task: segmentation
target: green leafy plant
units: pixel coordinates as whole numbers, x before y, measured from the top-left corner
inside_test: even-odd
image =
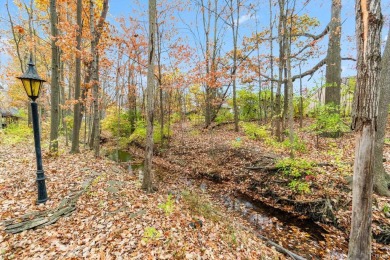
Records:
[[[142,240],[143,241],[146,243],[150,241],[151,240],[156,240],[160,238],[161,237],[161,233],[154,227],[146,227],[144,231],[144,234]]]
[[[390,213],[390,205],[389,204],[385,204],[383,207],[383,210],[382,208],[383,213],[388,214],[386,213]]]
[[[280,160],[276,163],[276,167],[280,169],[285,175],[293,177],[300,177],[304,175],[314,175],[313,168],[315,164],[302,158],[297,158],[293,159],[289,158],[285,158]]]
[[[302,193],[309,193],[311,192],[310,187],[310,185],[306,182],[301,181],[297,180],[292,180],[288,185],[291,189],[297,192]]]
[[[311,178],[305,176],[312,176],[315,174],[313,170],[315,164],[306,160],[301,158],[295,159],[285,158],[280,160],[276,163],[276,167],[280,169],[281,172],[293,180],[287,185],[293,190],[300,193],[310,193],[310,184],[305,180]],[[307,177],[304,180],[303,177]]]
[[[165,203],[162,203],[157,206],[164,211],[166,215],[170,215],[173,212],[174,208],[174,199],[173,201],[172,196],[173,195],[169,194]]]

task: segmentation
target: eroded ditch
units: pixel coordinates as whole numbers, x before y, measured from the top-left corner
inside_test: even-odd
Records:
[[[342,249],[335,247],[330,247],[332,242],[327,231],[320,225],[309,219],[300,217],[274,207],[268,205],[246,194],[237,191],[233,193],[227,193],[223,188],[221,183],[218,184],[206,179],[192,179],[186,183],[191,188],[195,186],[204,192],[209,194],[222,205],[250,223],[255,230],[262,236],[263,236],[296,254],[309,259],[321,259],[325,258],[332,259],[342,259],[346,258],[346,254],[344,254]],[[119,163],[124,167],[128,169],[130,173],[142,178],[142,171],[143,167],[142,163],[135,161],[131,154],[125,151],[115,151],[109,152],[107,157]],[[161,176],[169,173],[167,171],[157,166],[155,169]]]

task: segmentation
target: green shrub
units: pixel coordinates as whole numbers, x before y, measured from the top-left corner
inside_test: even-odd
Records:
[[[29,140],[33,140],[33,133],[32,128],[28,127],[27,122],[25,121],[21,121],[23,122],[9,124],[6,128],[3,129],[2,134],[0,131],[0,143],[9,144],[15,144]]]
[[[218,114],[215,120],[218,123],[220,123],[232,121],[234,120],[234,116],[229,110],[225,109],[221,109],[218,113]]]
[[[170,119],[172,124],[175,123],[180,122],[181,118],[181,117],[180,113],[176,112],[172,114],[171,113],[171,117]]]
[[[283,158],[276,163],[276,167],[280,169],[282,172],[288,176],[295,177],[300,177],[303,175],[314,175],[313,171],[312,171],[315,165],[314,163],[306,160],[302,158],[293,158],[295,159],[287,158]]]
[[[286,148],[291,149],[291,147],[294,151],[305,152],[307,151],[305,143],[301,140],[299,138],[295,133],[294,136],[294,141],[292,145],[290,141],[287,137],[282,143],[282,146]]]
[[[349,130],[348,126],[343,122],[339,112],[339,107],[332,104],[323,105],[318,107],[315,115],[316,119],[314,124],[310,125],[308,129],[318,135],[325,133],[339,133],[344,132]]]
[[[113,134],[116,138],[119,134],[119,137],[127,137],[130,135],[131,131],[130,118],[130,114],[127,112],[121,112],[119,118],[118,117],[118,111],[116,107],[112,107],[107,110],[107,115],[102,121],[102,128],[103,130],[107,130]]]
[[[280,171],[291,179],[292,179],[288,186],[293,190],[300,193],[310,193],[310,185],[306,182],[304,177],[310,175],[315,175],[313,169],[315,165],[314,163],[301,158],[293,159],[289,158],[285,158],[280,160],[276,163],[276,167],[280,169]]]
[[[134,142],[143,143],[145,142],[147,133],[146,124],[144,121],[137,121],[135,130],[134,131],[127,140],[128,143]],[[155,122],[153,130],[153,135],[154,143],[160,143],[162,138],[160,128],[160,124]],[[163,135],[166,136],[168,135],[168,128],[166,124],[163,130]]]
[[[269,134],[265,127],[257,125],[258,124],[254,123],[240,122],[240,126],[243,128],[244,132],[250,139],[257,140],[263,140],[269,137]]]
[[[310,185],[306,182],[301,181],[297,180],[292,180],[288,185],[291,189],[299,193],[306,193],[306,194],[311,192],[310,187]]]

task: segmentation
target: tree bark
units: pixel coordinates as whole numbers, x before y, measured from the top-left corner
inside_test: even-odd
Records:
[[[79,147],[79,143],[81,123],[81,106],[80,102],[81,82],[81,47],[82,25],[82,0],[77,0],[77,26],[78,26],[76,39],[77,43],[77,47],[75,67],[75,86],[74,97],[75,101],[74,110],[73,126],[72,139],[72,144],[71,153],[80,153]]]
[[[386,126],[388,118],[389,105],[390,101],[390,76],[389,72],[390,64],[390,30],[387,38],[386,45],[382,59],[381,72],[379,80],[379,97],[378,112],[377,131],[375,140],[374,157],[374,191],[378,194],[384,196],[390,196],[390,192],[388,188],[390,181],[390,175],[386,171],[383,164],[383,149],[385,134]]]
[[[270,16],[269,24],[270,24],[270,48],[270,73],[272,78],[274,77],[273,72],[273,64],[274,60],[273,55],[273,25],[272,18],[273,20],[272,7],[272,0],[269,0]],[[271,91],[270,95],[271,95],[270,99],[271,113],[270,115],[271,121],[272,122],[274,115],[274,83],[275,82],[271,81],[271,87],[270,85]],[[259,78],[261,76],[260,72],[259,74]],[[272,128],[271,127],[273,133],[273,126]]]
[[[340,44],[341,36],[341,0],[332,0],[331,16],[330,27],[329,39],[328,46],[326,68],[326,79],[325,100],[325,104],[332,104],[336,106],[340,106],[341,78],[341,48]]]
[[[154,147],[153,133],[154,111],[154,101],[155,79],[154,72],[155,64],[155,53],[156,19],[156,15],[157,11],[156,6],[156,0],[149,0],[149,32],[148,55],[148,62],[147,85],[147,109],[146,113],[147,127],[147,131],[145,151],[145,159],[144,176],[143,180],[142,187],[146,192],[150,193],[154,191],[153,182],[154,179],[152,171],[153,145]]]
[[[377,83],[379,76],[381,62],[380,47],[380,36],[383,18],[381,13],[380,0],[356,0],[356,27],[358,59],[357,66],[357,78],[351,128],[357,132],[354,168],[352,196],[352,216],[349,246],[348,259],[371,259],[371,235],[373,179],[374,153],[374,149],[377,121]]]
[[[232,81],[233,95],[233,101],[234,121],[235,131],[238,132],[239,128],[238,124],[239,119],[237,102],[236,85],[237,79],[236,81],[237,65],[237,52],[238,32],[239,26],[240,8],[241,2],[240,0],[236,0],[236,6],[234,9],[233,4],[233,0],[231,0],[230,3],[230,8],[232,11],[230,15],[231,15],[231,24],[233,40],[233,62],[232,75],[233,83]],[[233,10],[236,10],[237,15],[235,19],[234,15]]]
[[[282,139],[281,132],[282,110],[281,112],[281,88],[283,80],[284,59],[285,49],[284,51],[285,46],[285,42],[284,37],[282,33],[283,29],[283,19],[285,19],[284,11],[284,7],[285,3],[284,0],[279,0],[279,7],[280,11],[279,18],[278,32],[279,52],[279,76],[277,84],[277,90],[275,98],[275,102],[276,116],[275,118],[276,122],[276,130],[275,134],[279,142]]]
[[[58,148],[58,140],[59,118],[59,80],[58,76],[59,68],[59,55],[58,48],[56,44],[58,34],[57,23],[58,21],[56,7],[56,0],[50,0],[50,11],[51,33],[52,38],[51,43],[51,50],[52,48],[51,56],[52,54],[51,61],[51,116],[50,139],[50,151],[57,154]]]

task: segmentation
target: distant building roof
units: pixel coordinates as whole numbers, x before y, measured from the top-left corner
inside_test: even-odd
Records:
[[[0,112],[3,118],[4,117],[19,117],[18,113],[19,111],[15,108],[11,108],[7,109],[3,108],[0,108]]]

